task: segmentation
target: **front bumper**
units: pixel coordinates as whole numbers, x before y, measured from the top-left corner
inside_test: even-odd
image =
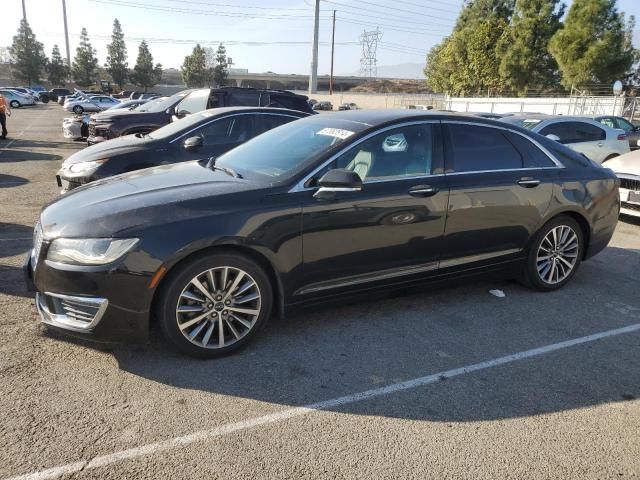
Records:
[[[49,328],[69,334],[76,337],[105,342],[144,342],[148,339],[149,316],[153,290],[147,289],[151,276],[131,273],[131,266],[123,265],[100,268],[92,267],[83,267],[54,264],[45,260],[47,247],[44,243],[39,253],[40,259],[35,262],[33,252],[29,253],[24,264],[24,276],[28,291],[36,291],[36,306],[42,323]]]
[[[636,178],[631,176],[619,175],[621,183],[619,190],[621,203],[620,214],[627,215],[636,217],[640,217],[640,177]]]

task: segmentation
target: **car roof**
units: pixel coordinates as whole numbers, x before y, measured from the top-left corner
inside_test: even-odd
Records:
[[[364,109],[360,110],[355,110],[339,111],[331,114],[331,118],[341,119],[359,122],[367,125],[374,126],[390,122],[406,120],[465,120],[471,122],[504,127],[505,123],[499,122],[468,113],[447,112],[436,110],[398,109]]]
[[[192,115],[199,115],[209,117],[238,112],[251,113],[255,112],[268,113],[292,114],[303,117],[312,116],[310,113],[301,111],[283,108],[269,107],[234,106],[236,107],[221,107],[204,110],[195,113]]]

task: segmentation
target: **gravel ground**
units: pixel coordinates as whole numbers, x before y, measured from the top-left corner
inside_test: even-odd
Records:
[[[622,219],[610,247],[584,264],[572,283],[561,291],[541,295],[511,282],[486,280],[348,305],[319,308],[283,321],[273,321],[257,342],[239,354],[221,360],[198,361],[173,353],[156,334],[149,345],[101,346],[82,344],[42,331],[32,297],[23,289],[21,266],[40,207],[58,195],[54,174],[63,159],[84,145],[61,137],[62,109],[56,103],[17,110],[9,120],[10,138],[0,145],[0,478],[97,478],[104,479],[199,478],[322,478],[339,479],[458,478],[481,479],[512,478],[640,478],[640,298],[640,223]],[[507,297],[498,299],[487,292],[502,288]]]

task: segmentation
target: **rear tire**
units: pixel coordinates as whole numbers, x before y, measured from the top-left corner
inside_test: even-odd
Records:
[[[273,300],[273,290],[268,276],[257,264],[247,257],[234,253],[209,253],[198,257],[180,266],[165,279],[159,295],[156,312],[164,336],[173,346],[182,352],[195,357],[210,358],[225,356],[242,348],[252,341],[270,318]]]
[[[533,237],[528,255],[524,274],[525,282],[529,287],[541,291],[550,291],[558,289],[568,283],[578,270],[584,251],[584,240],[582,231],[577,221],[567,215],[562,215],[553,219],[543,226]]]
[[[619,156],[619,154],[611,154],[603,160],[602,164],[603,164],[610,160]]]
[[[20,108],[21,106],[21,105],[17,100],[14,100],[10,101],[10,107],[13,108]]]

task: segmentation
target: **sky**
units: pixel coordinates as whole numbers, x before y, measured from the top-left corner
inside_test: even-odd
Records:
[[[130,68],[134,65],[140,39],[147,39],[155,61],[167,68],[178,68],[197,42],[215,47],[222,41],[236,68],[246,68],[253,72],[266,72],[308,74],[310,66],[314,0],[66,0],[72,60],[82,27],[86,27],[100,63],[104,63],[114,18],[120,19],[127,41]],[[319,74],[328,74],[330,69],[332,12],[336,9],[335,56],[334,72],[339,75],[359,72],[362,49],[360,38],[362,31],[380,29],[381,36],[377,51],[377,62],[379,66],[411,63],[422,64],[428,50],[450,33],[464,0],[321,0],[320,27]],[[46,55],[50,56],[53,45],[58,44],[64,57],[64,32],[61,0],[24,0],[28,20],[38,39],[44,43]],[[22,0],[2,0],[0,46],[10,46],[22,16]],[[640,0],[618,0],[618,9],[640,19]],[[636,30],[635,43],[639,44],[640,30]]]

